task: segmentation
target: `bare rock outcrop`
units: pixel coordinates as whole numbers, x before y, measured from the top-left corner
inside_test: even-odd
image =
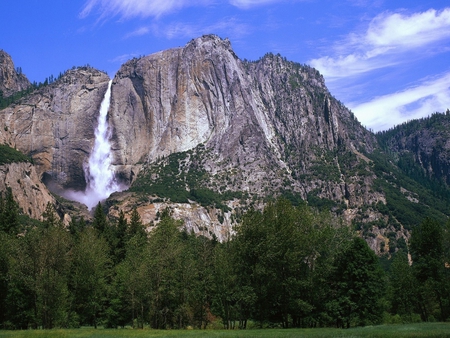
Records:
[[[11,188],[15,199],[24,214],[36,219],[40,219],[46,207],[47,203],[55,203],[54,197],[49,192],[44,184],[40,180],[35,168],[31,163],[25,162],[21,162],[19,163],[12,163],[0,165],[0,191],[5,191],[7,187]]]
[[[16,92],[24,90],[31,86],[30,82],[23,73],[17,71],[10,55],[4,51],[0,49],[0,96],[7,97],[15,93]]]

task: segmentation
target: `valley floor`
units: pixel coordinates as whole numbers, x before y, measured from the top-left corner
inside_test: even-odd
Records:
[[[106,337],[111,338],[134,337],[205,337],[233,338],[264,337],[280,337],[284,338],[303,337],[350,337],[354,338],[358,337],[385,338],[390,337],[394,338],[421,337],[450,337],[450,323],[420,323],[416,324],[392,325],[385,325],[364,327],[348,329],[334,329],[330,328],[320,329],[292,329],[232,330],[228,331],[222,330],[156,330],[146,329],[142,330],[122,329],[97,329],[90,328],[59,330],[0,331],[0,338],[33,338],[37,337],[48,338],[66,338],[70,337],[79,338],[99,338]]]

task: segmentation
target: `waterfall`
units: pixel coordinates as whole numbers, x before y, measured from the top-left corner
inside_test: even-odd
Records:
[[[114,192],[123,190],[116,180],[115,174],[111,167],[111,147],[110,143],[111,133],[107,119],[107,115],[110,104],[111,90],[112,79],[108,84],[107,90],[101,104],[97,126],[95,130],[95,141],[94,146],[87,163],[84,164],[84,171],[86,182],[86,188],[84,192],[67,191],[66,197],[83,203],[91,209],[97,205],[101,201],[105,200]]]

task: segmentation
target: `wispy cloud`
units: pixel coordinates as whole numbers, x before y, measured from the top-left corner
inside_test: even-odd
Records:
[[[119,16],[125,19],[129,19],[135,17],[158,17],[186,7],[199,6],[204,6],[216,3],[218,2],[214,0],[198,0],[194,1],[188,0],[86,0],[79,17],[84,18],[90,15],[93,11],[97,11],[100,19],[105,19],[109,17]],[[281,2],[285,2],[287,0],[228,0],[230,4],[241,9],[247,9],[258,6]]]
[[[229,0],[230,4],[239,8],[244,9],[248,9],[257,6],[265,5],[273,3],[282,2],[286,1],[284,0]]]
[[[435,79],[422,80],[418,85],[393,94],[385,95],[364,103],[350,103],[349,106],[355,113],[362,124],[372,128],[375,131],[385,130],[393,126],[409,120],[427,116],[435,112],[443,112],[450,108],[450,71]]]
[[[196,0],[195,2],[188,0],[87,0],[80,14],[81,19],[89,15],[96,9],[101,19],[109,17],[119,16],[123,18],[128,19],[135,17],[157,17],[186,7],[206,5],[210,4],[213,0]]]
[[[385,0],[347,0],[351,5],[359,7],[366,7],[364,8],[371,7],[378,7],[382,5],[384,1]]]
[[[372,98],[367,94],[370,86],[389,86],[393,76],[402,69],[411,72],[411,66],[418,61],[425,62],[434,55],[446,52],[446,42],[450,40],[450,7],[440,11],[432,9],[422,12],[407,14],[403,12],[385,12],[372,19],[362,31],[349,34],[343,39],[334,44],[329,55],[308,61],[323,74],[330,88],[334,94],[339,93],[363,124],[377,131],[389,128],[404,121],[425,116],[437,111],[445,111],[450,105],[450,72],[432,80],[428,79],[417,81],[415,86],[400,90],[392,94]]]
[[[127,39],[133,37],[145,35],[149,33],[150,31],[151,30],[147,27],[140,27],[140,28],[125,35],[124,38]]]
[[[441,42],[446,39],[450,39],[450,7],[441,11],[437,11],[433,9],[423,12],[410,14],[394,13],[387,12],[379,15],[372,20],[365,31],[350,34],[343,40],[336,43],[332,49],[334,54],[310,60],[309,63],[320,71],[330,82],[342,78],[363,74],[377,69],[389,67],[406,61],[405,55],[413,51],[423,51],[423,47],[431,45],[436,42]]]

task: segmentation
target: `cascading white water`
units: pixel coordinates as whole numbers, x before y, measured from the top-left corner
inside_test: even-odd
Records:
[[[83,192],[78,192],[70,191],[66,193],[66,197],[83,203],[91,209],[97,205],[99,201],[105,200],[114,192],[122,190],[121,186],[117,183],[114,172],[111,167],[111,147],[110,142],[111,132],[107,120],[107,114],[110,104],[111,88],[112,80],[110,80],[105,95],[101,104],[97,127],[95,131],[95,140],[94,147],[91,153],[88,161],[84,166],[84,170],[86,181],[86,190]]]

